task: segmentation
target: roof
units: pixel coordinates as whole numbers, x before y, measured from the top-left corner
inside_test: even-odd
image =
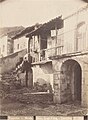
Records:
[[[26,28],[22,30],[22,31],[18,33],[14,36],[13,37],[12,39],[16,39],[20,37],[24,36],[29,33],[35,29],[35,27],[39,27],[41,25],[37,23],[37,24],[34,25]]]
[[[51,20],[51,21],[48,22],[43,24],[39,27],[37,28],[39,29],[34,30],[25,36],[28,37],[32,35],[40,34],[42,31],[45,32],[52,30],[56,29],[55,28],[56,26],[58,30],[59,29],[63,27],[63,20],[60,18],[63,16],[60,16],[56,18]]]
[[[17,26],[15,27],[8,27],[0,28],[0,35],[1,37],[6,36],[10,37],[10,38],[17,34],[17,33],[22,31],[24,28],[23,26]]]

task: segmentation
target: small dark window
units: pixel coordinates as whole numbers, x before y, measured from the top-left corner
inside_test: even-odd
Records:
[[[19,49],[19,44],[17,44],[17,49]]]
[[[0,49],[0,55],[1,53],[1,47]]]
[[[5,45],[3,45],[2,52],[6,51],[5,50]]]

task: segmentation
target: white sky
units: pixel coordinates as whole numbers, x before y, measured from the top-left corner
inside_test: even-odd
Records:
[[[9,26],[7,27],[16,26],[26,26],[24,27],[30,26],[36,23],[43,23],[48,21],[60,15],[63,15],[63,17],[68,15],[72,13],[82,7],[86,5],[86,3],[85,3],[80,0],[8,0],[2,3],[0,3],[0,27],[5,27]]]

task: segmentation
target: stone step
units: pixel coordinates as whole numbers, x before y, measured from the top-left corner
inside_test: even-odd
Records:
[[[9,79],[15,79],[15,77],[2,77],[2,80],[9,80],[7,79],[11,80]]]
[[[11,95],[13,94],[8,94],[6,99],[10,98],[8,99],[13,100],[14,100],[18,101],[22,103],[30,103],[28,104],[33,103],[41,103],[39,104],[44,103],[46,103],[44,104],[53,102],[53,94],[49,93],[43,93],[45,94],[41,93],[40,94],[38,93],[39,94],[35,93],[37,94],[32,93],[34,94],[28,93],[29,94],[25,93],[27,94],[22,94],[14,95],[16,94]]]

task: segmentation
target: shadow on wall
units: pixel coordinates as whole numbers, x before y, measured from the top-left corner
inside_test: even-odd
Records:
[[[52,74],[53,73],[52,62],[51,62],[41,65],[40,66],[42,70],[45,74]]]

